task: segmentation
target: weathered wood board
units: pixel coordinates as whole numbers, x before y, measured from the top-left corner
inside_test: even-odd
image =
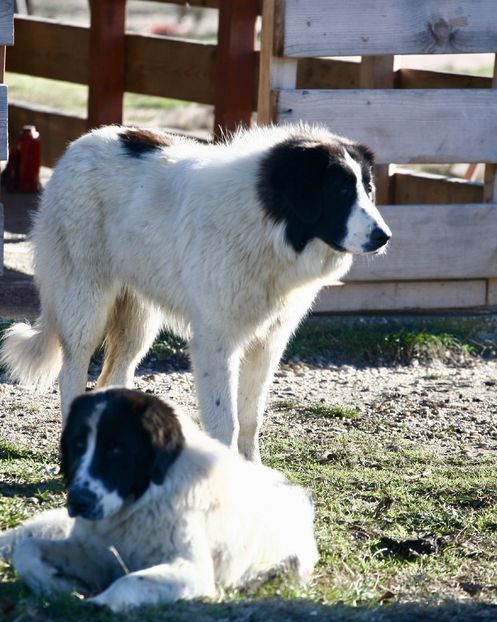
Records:
[[[497,277],[497,204],[468,204],[464,205],[408,205],[382,206],[381,212],[392,230],[393,236],[385,255],[357,257],[349,274],[345,277],[345,281],[441,279],[463,279]]]
[[[461,53],[494,52],[497,48],[497,13],[495,0],[373,0],[314,0],[310,1],[294,0],[280,0],[279,7],[281,13],[277,22],[283,33],[280,48],[277,53],[287,56],[310,56]]]
[[[7,106],[7,86],[0,83],[0,160],[6,160],[8,156],[8,128],[7,119],[8,115]]]
[[[41,146],[41,155],[42,165],[53,167],[66,148],[68,144],[86,132],[87,122],[85,118],[62,114],[50,109],[32,105],[28,107],[16,102],[9,102],[9,119],[12,136],[16,136],[24,124],[34,124],[40,132],[42,137]]]
[[[483,184],[478,182],[471,182],[461,179],[423,172],[397,169],[391,177],[391,182],[393,186],[393,203],[401,205],[410,204],[450,204],[483,203]]]
[[[374,150],[378,163],[418,163],[497,162],[497,89],[405,90],[386,89],[370,90],[307,90],[281,89],[276,92],[277,117],[280,123],[302,121],[323,123],[335,132],[366,143]]]
[[[0,240],[0,276],[3,275],[4,259],[4,209],[3,204],[0,200],[0,233],[1,231]]]
[[[125,91],[195,101],[201,103],[214,104],[215,98],[216,45],[203,42],[199,42],[148,35],[127,34],[125,40]]]
[[[13,26],[14,14],[14,0],[1,0],[0,5],[0,45],[13,45],[14,41],[14,30]]]
[[[7,53],[7,70],[18,73],[78,83],[88,84],[89,76],[89,29],[84,27],[61,23],[53,20],[24,16],[15,16],[16,45]]]
[[[347,284],[328,287],[322,290],[313,308],[314,312],[326,313],[339,312],[396,311],[412,311],[475,308],[482,307],[487,304],[487,280],[478,280],[430,281],[408,282],[348,283]],[[497,304],[497,298],[495,298],[493,304]]]

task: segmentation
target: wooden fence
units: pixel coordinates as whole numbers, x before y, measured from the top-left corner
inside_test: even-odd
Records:
[[[89,0],[92,21],[89,28],[29,17],[15,17],[15,45],[7,55],[7,70],[88,85],[88,113],[85,118],[11,101],[9,109],[12,136],[25,123],[35,123],[43,134],[42,162],[52,166],[69,142],[97,124],[122,121],[123,92],[127,91],[215,105],[215,125],[230,130],[239,122],[249,124],[252,111],[258,109],[259,120],[306,118],[328,122],[331,128],[370,142],[379,155],[379,197],[396,236],[387,258],[356,266],[346,286],[325,293],[317,309],[332,310],[483,307],[497,304],[495,248],[489,238],[489,229],[495,228],[493,205],[495,168],[487,165],[487,185],[404,171],[388,174],[389,162],[495,161],[495,92],[493,79],[440,72],[405,69],[393,70],[394,53],[455,51],[495,51],[496,32],[494,0],[460,0],[456,15],[438,15],[440,3],[430,0],[378,0],[379,4],[355,0],[313,0],[309,2],[265,0],[261,56],[254,46],[255,19],[262,9],[261,0],[193,0],[188,4],[219,9],[218,44],[125,32],[125,0]],[[420,252],[411,236],[415,225],[425,234],[434,212],[424,206],[436,206],[442,228],[449,222],[446,237],[431,240],[446,253]],[[360,63],[321,57],[352,53],[363,56]],[[333,23],[333,38],[321,27]],[[273,19],[275,9],[280,18],[277,29]],[[369,105],[360,99],[367,88]],[[464,114],[462,106],[471,106],[471,114]],[[409,151],[411,144],[417,145],[415,154]],[[363,9],[375,5],[370,15]],[[427,141],[420,145],[420,131]],[[333,91],[333,107],[327,97]],[[401,242],[406,252],[396,251]]]
[[[125,91],[215,105],[215,129],[231,130],[240,123],[249,124],[253,107],[256,80],[255,25],[260,6],[256,0],[192,0],[189,5],[219,8],[218,44],[176,38],[128,33],[125,29],[126,0],[89,0],[91,22],[89,28],[40,18],[15,16],[15,45],[7,57],[7,71],[88,85],[88,113],[86,117],[71,115],[41,107],[12,102],[9,109],[12,134],[25,123],[35,124],[43,137],[42,148],[42,163],[52,166],[69,143],[90,128],[109,123],[121,123],[123,114],[123,95]],[[185,4],[180,0],[169,4]]]
[[[316,309],[326,311],[388,310],[488,307],[497,305],[497,191],[496,175],[497,151],[497,80],[405,69],[394,73],[394,54],[474,53],[497,52],[497,16],[494,0],[461,0],[457,3],[441,3],[437,0],[378,0],[374,3],[363,0],[316,0],[306,3],[295,0],[265,0],[264,9],[258,113],[260,121],[292,122],[299,120],[324,123],[336,132],[369,144],[378,156],[379,204],[394,234],[388,253],[383,257],[356,262],[344,285],[325,290]],[[389,175],[388,164],[486,162],[486,186],[400,173]],[[357,55],[363,58],[352,73],[350,65],[333,79],[322,80],[326,67],[339,66],[319,57]],[[302,81],[302,61],[312,58],[320,69],[318,77]]]

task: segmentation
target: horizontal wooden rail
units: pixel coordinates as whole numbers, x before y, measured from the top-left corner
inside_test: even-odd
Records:
[[[397,170],[390,178],[393,203],[401,205],[416,204],[452,204],[483,203],[483,183],[470,182],[457,178],[445,178],[439,175]]]
[[[279,122],[295,122],[300,120],[325,124],[335,132],[369,144],[377,156],[378,163],[417,163],[497,162],[497,150],[495,138],[497,134],[497,89],[425,90],[382,89],[374,90],[281,90],[275,93]]]
[[[13,17],[14,11],[13,0],[3,0],[0,3],[0,45],[12,45],[14,42]]]
[[[34,124],[40,132],[41,138],[41,159],[44,166],[53,167],[66,148],[68,144],[86,132],[87,126],[86,118],[64,114],[41,106],[36,106],[10,101],[9,106],[9,123],[11,136],[16,136],[23,126],[27,124]]]
[[[219,0],[155,0],[156,2],[179,5],[196,7],[211,8],[219,9]],[[255,0],[257,11],[259,15],[262,13],[262,0]]]
[[[355,282],[329,287],[322,290],[312,311],[319,313],[340,312],[346,313],[376,311],[407,311],[477,309],[492,303],[488,298],[488,281],[484,279],[469,280],[431,281],[373,282],[365,283]]]
[[[215,96],[216,45],[181,39],[138,35],[127,33],[125,40],[125,90],[133,92],[198,102],[208,104],[214,104]]]
[[[297,79],[297,88],[308,89],[349,89],[360,88],[360,73],[361,63],[356,61],[348,61],[324,58],[300,58],[298,62]],[[458,89],[491,88],[493,78],[428,70],[401,68],[395,71],[393,82],[395,88],[406,89]]]
[[[394,233],[386,254],[374,258],[360,257],[356,259],[351,271],[346,277],[346,281],[417,280],[497,277],[497,247],[494,236],[489,233],[494,231],[497,220],[497,204],[481,204],[455,205],[398,205],[382,206],[381,212]]]
[[[89,79],[89,28],[62,23],[51,20],[32,17],[22,17],[16,16],[15,21],[16,38],[14,47],[10,50],[7,56],[7,70],[18,73],[83,84],[87,84]]]
[[[8,156],[8,145],[7,122],[8,113],[7,108],[7,88],[4,84],[0,84],[0,160],[6,160]]]
[[[276,0],[279,13],[276,19],[276,54],[283,56],[306,57],[312,56],[459,53],[494,52],[496,47],[497,13],[494,0],[459,0],[455,2],[442,2],[435,0],[379,0],[372,2],[361,0],[316,0],[309,2],[298,0]]]
[[[181,39],[127,33],[125,39],[125,91],[213,104],[215,96],[216,45]],[[35,18],[17,17],[16,22],[16,44],[7,58],[7,71],[84,84],[89,82],[89,29]]]
[[[397,88],[406,89],[469,89],[492,88],[492,78],[488,77],[467,75],[463,74],[448,73],[436,71],[405,68],[396,70],[394,82]]]
[[[127,33],[125,40],[125,90],[132,92],[213,104],[215,99],[215,81],[216,45],[182,39]],[[89,28],[39,18],[15,16],[16,43],[7,56],[7,71],[82,84],[89,84]],[[334,88],[352,89],[359,87],[360,63],[330,59],[302,58],[298,62],[297,88],[315,89]],[[491,86],[491,78],[409,69],[401,69],[396,72],[394,83],[400,88],[483,88]],[[253,101],[255,110],[257,85],[255,80]],[[256,63],[259,55],[256,51]]]

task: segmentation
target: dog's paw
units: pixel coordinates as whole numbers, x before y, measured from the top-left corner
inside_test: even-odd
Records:
[[[138,582],[136,577],[130,577],[129,575],[117,580],[108,588],[95,597],[89,598],[84,602],[94,606],[106,607],[115,613],[124,612],[134,607],[140,606],[144,602],[141,602]]]

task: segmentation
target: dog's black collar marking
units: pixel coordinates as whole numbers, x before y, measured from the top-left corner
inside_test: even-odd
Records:
[[[155,133],[149,130],[130,128],[118,134],[120,140],[127,154],[133,157],[138,158],[155,151],[172,145],[172,141],[169,136]]]

